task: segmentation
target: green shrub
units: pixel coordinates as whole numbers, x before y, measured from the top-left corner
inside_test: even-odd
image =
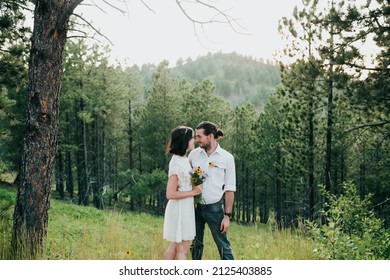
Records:
[[[13,190],[6,188],[2,188],[0,185],[0,259],[8,259],[9,257],[10,246],[12,230],[12,225],[13,219],[12,219],[14,207],[16,196]]]
[[[347,182],[342,185],[343,190],[343,194],[337,198],[333,196],[322,187],[322,192],[329,202],[328,208],[325,212],[326,224],[319,227],[315,222],[307,221],[310,232],[314,238],[316,245],[314,252],[321,259],[355,260],[390,259],[390,235],[383,227],[383,220],[376,218],[373,211],[370,209],[371,205],[370,201],[371,194],[361,200],[353,183]]]
[[[0,188],[0,219],[3,219],[5,215],[9,215],[12,209],[15,202],[15,194],[10,191],[9,191],[6,189]]]

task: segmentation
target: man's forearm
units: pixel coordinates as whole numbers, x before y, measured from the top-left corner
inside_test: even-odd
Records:
[[[225,194],[225,212],[231,213],[233,208],[234,198],[234,192],[232,191],[226,191]]]

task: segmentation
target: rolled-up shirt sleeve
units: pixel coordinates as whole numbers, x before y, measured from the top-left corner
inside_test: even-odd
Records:
[[[227,191],[236,191],[236,174],[234,157],[231,155],[230,154],[227,163],[225,178],[225,186],[224,190]]]

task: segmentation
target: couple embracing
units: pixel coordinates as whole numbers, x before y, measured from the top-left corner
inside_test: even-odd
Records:
[[[173,155],[169,164],[168,179],[166,194],[168,201],[165,212],[163,238],[170,242],[163,258],[170,260],[176,259],[185,260],[191,244],[191,255],[194,260],[202,260],[205,224],[209,227],[221,259],[230,260],[234,259],[231,247],[227,237],[234,200],[234,193],[236,189],[235,163],[232,155],[221,147],[217,140],[223,136],[223,132],[213,123],[205,121],[196,126],[195,139],[193,129],[185,126],[179,126],[172,131],[170,140],[167,146],[167,152]],[[191,185],[191,174],[195,169],[202,170],[205,176],[203,182],[195,186]],[[201,201],[194,206],[194,196],[202,196]],[[200,147],[195,149],[195,140]],[[187,157],[187,151],[191,151]]]

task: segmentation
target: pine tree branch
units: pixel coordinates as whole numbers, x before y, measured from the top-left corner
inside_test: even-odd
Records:
[[[383,126],[390,123],[390,121],[383,121],[385,122],[378,123],[366,124],[360,125],[356,127],[350,129],[342,133],[342,136],[344,136],[349,133],[354,131],[357,130],[364,128],[371,127],[378,127]]]
[[[388,68],[382,68],[372,67],[368,67],[361,65],[360,65],[353,63],[344,62],[343,64],[348,66],[357,68],[362,70],[377,71],[379,72],[384,71],[390,71],[390,69]]]

